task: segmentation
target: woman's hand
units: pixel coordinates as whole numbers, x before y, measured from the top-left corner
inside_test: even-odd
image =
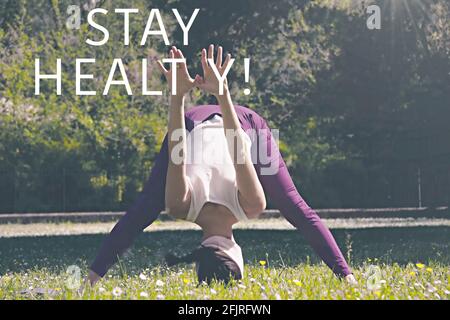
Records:
[[[86,290],[90,288],[93,288],[100,279],[101,281],[101,277],[98,274],[91,270],[89,270],[88,274],[81,285],[79,289],[78,287],[77,293],[78,291],[79,296],[83,296]]]
[[[208,59],[214,60],[214,45],[210,45],[207,53],[205,48],[202,51],[201,61],[204,73],[203,77],[199,75],[196,75],[195,80],[195,85],[199,88],[209,93],[219,97],[220,89],[220,83],[215,74],[212,68],[209,64]],[[215,66],[222,77],[231,61],[231,55],[227,54],[225,61],[222,65],[223,48],[219,45],[218,52]],[[224,81],[224,94],[228,93],[228,83],[226,78]]]
[[[177,63],[176,78],[176,94],[175,96],[179,97],[183,97],[187,93],[195,86],[194,81],[191,77],[187,68],[186,60],[182,63]],[[172,93],[172,69],[167,70],[161,61],[157,61],[159,68],[164,75],[168,83],[169,87]],[[180,50],[173,46],[170,51],[169,55],[171,59],[185,59],[183,54]]]
[[[353,274],[350,274],[345,277],[346,282],[351,285],[357,285],[358,283],[356,279]]]

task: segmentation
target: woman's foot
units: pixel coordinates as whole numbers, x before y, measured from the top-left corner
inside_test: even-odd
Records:
[[[88,284],[92,287],[95,286],[95,285],[101,278],[98,274],[91,270],[90,269],[88,275],[86,279],[86,283],[90,283]]]

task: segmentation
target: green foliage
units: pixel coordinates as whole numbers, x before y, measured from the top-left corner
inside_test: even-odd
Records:
[[[281,130],[281,148],[297,184],[314,207],[417,205],[415,180],[417,168],[434,168],[424,171],[424,185],[435,185],[436,177],[448,177],[447,164],[450,150],[447,143],[450,93],[450,58],[449,4],[443,1],[412,2],[406,9],[393,0],[383,7],[383,30],[373,31],[365,27],[367,16],[362,1],[276,1],[264,0],[216,2],[211,1],[200,4],[188,1],[103,1],[99,4],[110,11],[110,15],[98,17],[111,33],[110,42],[99,48],[88,46],[84,40],[100,36],[86,24],[87,11],[83,9],[81,30],[69,30],[65,28],[66,8],[72,1],[3,1],[0,8],[0,211],[111,210],[125,209],[137,194],[148,174],[165,132],[167,97],[141,97],[141,58],[160,57],[167,51],[162,41],[151,37],[145,48],[138,45],[151,7],[161,9],[170,41],[184,49],[193,74],[200,72],[199,51],[210,43],[219,43],[238,58],[229,77],[235,103],[249,106],[267,118],[271,126]],[[75,58],[96,58],[96,63],[89,66],[89,72],[96,76],[89,89],[97,91],[97,96],[81,97],[75,95]],[[115,57],[123,58],[134,95],[129,97],[122,88],[113,87],[106,98],[102,93],[112,62]],[[40,58],[42,72],[54,72],[57,58],[61,58],[63,66],[63,94],[57,97],[54,81],[41,81],[41,96],[34,96],[34,58]],[[175,7],[188,17],[197,6],[202,9],[189,34],[190,46],[182,47],[182,33],[170,11]],[[450,180],[446,178],[433,188],[424,188],[426,205],[443,204],[449,201]],[[140,9],[140,14],[132,15],[130,47],[123,46],[123,20],[112,12],[115,7],[132,7]],[[243,57],[251,57],[251,96],[243,95],[244,76]],[[150,67],[149,87],[156,90],[166,87],[155,68]],[[189,100],[190,105],[214,102],[199,91],[194,91]]]

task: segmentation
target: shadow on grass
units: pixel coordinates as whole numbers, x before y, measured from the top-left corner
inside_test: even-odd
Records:
[[[346,257],[350,256],[350,263],[355,267],[370,259],[377,258],[380,262],[405,264],[409,262],[422,262],[435,261],[445,264],[450,264],[450,227],[416,227],[414,228],[379,228],[373,229],[333,230],[332,232]],[[75,236],[53,236],[10,238],[0,239],[0,274],[45,268],[55,272],[61,271],[73,264],[86,267],[94,257],[105,235],[79,235]],[[242,247],[246,264],[256,264],[260,260],[265,260],[267,255],[270,266],[293,266],[303,262],[317,263],[320,261],[297,231],[263,230],[235,230],[235,239]],[[145,268],[161,265],[164,254],[170,251],[180,254],[193,249],[199,244],[202,234],[198,231],[157,231],[142,234],[131,249],[126,253],[121,263],[128,273],[133,274]],[[112,273],[119,271],[116,265]]]

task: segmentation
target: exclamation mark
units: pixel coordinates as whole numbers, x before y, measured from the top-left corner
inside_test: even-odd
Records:
[[[246,58],[244,59],[245,75],[245,83],[249,83],[250,65],[250,58]],[[250,95],[251,91],[249,88],[245,88],[247,89],[244,89],[244,94],[246,95]]]

